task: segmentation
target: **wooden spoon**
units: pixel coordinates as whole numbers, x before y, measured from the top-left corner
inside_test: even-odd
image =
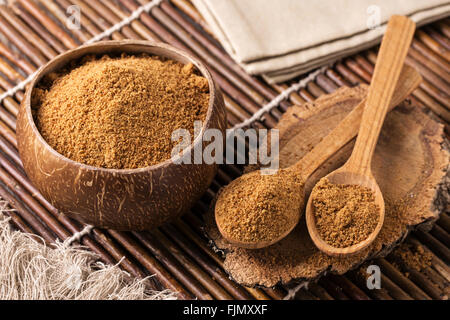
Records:
[[[276,173],[270,176],[264,176],[264,179],[272,179],[274,180],[280,177],[280,173],[288,171],[293,175],[299,175],[302,180],[306,182],[310,175],[331,156],[344,146],[356,136],[358,132],[366,100],[363,100],[325,137],[307,154],[295,164],[290,167],[285,169],[281,169]],[[303,211],[304,201],[304,189],[297,191],[302,194],[302,199],[301,203],[291,202],[292,208],[295,212],[295,218],[286,225],[285,231],[269,241],[245,242],[235,239],[225,231],[218,216],[219,215],[218,208],[221,201],[226,205],[232,202],[231,196],[224,196],[227,189],[234,188],[233,193],[239,196],[240,190],[234,187],[245,177],[252,175],[254,179],[263,179],[259,170],[242,176],[232,182],[220,193],[216,203],[215,212],[215,217],[216,223],[221,234],[228,242],[237,246],[249,249],[256,249],[265,247],[275,243],[282,239],[294,229],[298,222]],[[389,107],[390,110],[403,101],[414,90],[418,87],[422,80],[420,75],[414,68],[405,65],[402,70],[399,80]]]
[[[380,212],[378,223],[373,232],[364,240],[354,245],[343,248],[337,248],[330,245],[321,238],[316,225],[312,196],[308,201],[306,212],[306,222],[312,240],[321,251],[334,256],[344,256],[354,254],[362,250],[372,243],[381,229],[383,224],[385,211],[384,200],[381,192],[371,170],[371,159],[387,112],[397,84],[403,64],[415,30],[415,22],[404,16],[392,16],[388,23],[387,29],[382,41],[366,102],[357,139],[351,156],[342,167],[332,172],[325,177],[331,184],[350,185],[357,185],[371,189],[375,196],[375,203],[379,206]]]

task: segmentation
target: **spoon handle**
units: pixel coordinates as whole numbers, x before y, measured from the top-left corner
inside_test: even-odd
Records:
[[[345,167],[351,171],[366,175],[371,175],[371,159],[391,100],[406,56],[411,43],[415,28],[415,23],[410,19],[404,16],[393,15],[390,19],[388,23],[386,32],[383,38],[376,63],[373,77],[370,85],[366,103],[364,110],[358,135],[353,152],[346,164]]]
[[[321,165],[329,158],[355,137],[358,133],[366,101],[365,98],[326,136],[308,153],[296,164],[292,168],[296,172],[300,173],[305,180]],[[420,74],[413,68],[407,65],[404,65],[398,82],[388,109],[391,110],[400,103],[419,86],[422,80]]]

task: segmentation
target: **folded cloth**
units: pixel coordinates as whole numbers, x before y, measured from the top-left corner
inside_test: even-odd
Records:
[[[270,83],[285,81],[303,73],[379,43],[384,32],[389,17],[394,14],[407,15],[419,25],[427,23],[450,15],[450,0],[316,0],[312,1],[290,0],[192,0],[195,5],[225,49],[249,74],[261,75]]]

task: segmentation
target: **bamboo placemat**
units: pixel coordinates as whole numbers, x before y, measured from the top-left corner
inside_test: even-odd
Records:
[[[299,79],[273,86],[247,74],[236,65],[210,33],[209,28],[187,0],[155,1],[151,4],[146,0],[105,0],[101,1],[61,0],[16,0],[8,6],[0,5],[0,196],[11,204],[16,210],[9,213],[15,226],[22,231],[40,235],[48,242],[72,238],[99,255],[104,262],[114,264],[121,261],[121,266],[133,276],[142,277],[153,274],[152,283],[155,289],[169,288],[180,293],[181,299],[283,299],[290,289],[280,286],[271,289],[247,288],[238,285],[229,279],[222,268],[222,259],[210,249],[200,230],[202,214],[207,210],[210,201],[219,188],[241,174],[242,167],[232,165],[222,166],[209,190],[190,212],[178,221],[152,232],[120,232],[112,230],[90,229],[62,215],[44,199],[28,180],[23,171],[16,147],[15,129],[16,119],[26,80],[40,66],[58,54],[92,40],[133,38],[162,41],[195,54],[208,65],[223,90],[230,128],[242,124],[263,128],[271,128],[290,105],[312,100],[341,86],[370,82],[376,55],[376,49],[365,51],[320,70],[303,80]],[[433,254],[432,267],[426,272],[415,272],[406,277],[398,268],[404,268],[389,257],[376,260],[382,271],[382,290],[368,290],[355,271],[342,276],[326,276],[317,283],[301,289],[294,296],[298,299],[442,299],[448,294],[450,251],[450,218],[447,211],[430,232],[414,231],[406,241],[422,245]],[[420,71],[425,80],[412,96],[413,102],[433,112],[435,116],[445,123],[447,137],[450,131],[450,20],[447,18],[417,30],[407,61]],[[66,27],[67,8],[77,4],[81,9],[81,28],[72,30]]]

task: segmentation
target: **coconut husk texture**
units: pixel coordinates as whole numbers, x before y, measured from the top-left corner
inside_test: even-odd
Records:
[[[220,235],[214,221],[214,203],[205,217],[205,232],[216,250],[222,252],[225,257],[224,268],[231,278],[242,285],[270,287],[280,283],[286,285],[301,284],[316,280],[326,273],[342,274],[359,266],[368,259],[385,256],[404,240],[410,230],[417,228],[430,228],[432,224],[446,208],[449,201],[450,180],[448,142],[443,133],[444,127],[418,107],[407,100],[387,115],[376,149],[373,160],[373,173],[384,195],[386,206],[386,213],[384,225],[380,233],[372,245],[356,255],[344,258],[330,257],[318,250],[310,239],[303,215],[297,228],[283,240],[267,248],[255,250],[251,250],[234,247],[225,241]],[[282,117],[277,126],[280,136],[280,167],[288,167],[300,159],[337,125],[363,98],[367,92],[367,85],[351,88],[343,87],[331,94],[325,95],[314,101],[300,106],[292,106]],[[354,139],[341,149],[316,171],[306,184],[306,193],[308,197],[313,186],[319,179],[342,165],[350,155],[354,144]]]

